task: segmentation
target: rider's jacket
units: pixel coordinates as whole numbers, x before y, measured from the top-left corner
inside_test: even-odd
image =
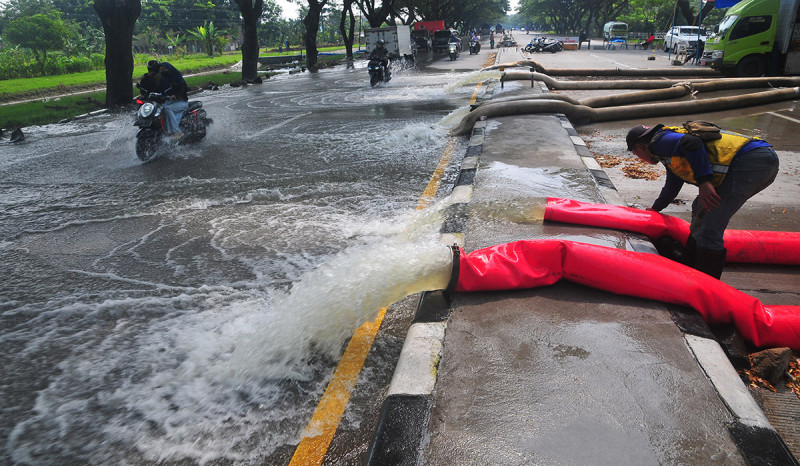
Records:
[[[389,50],[385,47],[377,47],[370,53],[369,58],[371,59],[375,59],[383,61],[388,59]]]

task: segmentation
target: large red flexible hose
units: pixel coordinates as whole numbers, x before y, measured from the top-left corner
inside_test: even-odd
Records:
[[[747,340],[757,347],[788,347],[800,351],[800,306],[764,306],[760,301],[705,274],[655,254],[640,253],[564,240],[529,240],[503,244],[465,254],[461,249],[458,261],[459,267],[454,291],[478,291],[524,289],[553,284],[563,278],[573,282],[615,293],[689,306],[698,311],[709,324],[732,323]]]
[[[544,218],[553,221],[625,230],[644,234],[653,241],[663,236],[668,236],[685,244],[689,234],[689,223],[682,219],[652,211],[612,205],[590,203],[558,198],[548,198]],[[794,265],[800,265],[800,233],[795,232],[738,230],[725,230],[724,238],[728,262],[759,263]]]

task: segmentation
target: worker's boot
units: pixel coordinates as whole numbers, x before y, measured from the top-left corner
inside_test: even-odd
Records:
[[[697,248],[696,253],[696,258],[694,268],[711,276],[720,280],[727,252],[725,249],[719,250],[710,250],[702,248]]]
[[[681,263],[690,267],[696,268],[695,266],[697,258],[697,245],[694,237],[690,234],[688,237],[683,249],[683,255],[680,261]]]
[[[685,245],[665,235],[657,239],[654,244],[658,252],[662,256],[691,267],[694,267],[696,255],[696,242],[690,234]]]
[[[659,254],[660,255],[676,262],[684,263],[683,259],[685,254],[684,246],[680,242],[675,240],[670,237],[665,235],[657,239],[654,244]]]

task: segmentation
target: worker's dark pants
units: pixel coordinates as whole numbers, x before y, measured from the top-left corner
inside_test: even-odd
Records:
[[[716,190],[721,199],[720,206],[707,212],[698,198],[694,200],[692,207],[692,220],[690,230],[699,248],[711,251],[720,251],[724,250],[723,234],[731,218],[744,204],[747,200],[770,185],[774,180],[778,172],[779,162],[777,155],[771,147],[762,147],[736,155],[723,182]]]

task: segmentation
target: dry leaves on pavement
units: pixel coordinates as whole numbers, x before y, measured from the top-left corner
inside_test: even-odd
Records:
[[[635,179],[658,180],[661,174],[656,166],[643,162],[637,158],[624,157],[613,155],[603,155],[595,154],[595,158],[603,168],[615,167],[621,165],[620,170],[629,178]]]

